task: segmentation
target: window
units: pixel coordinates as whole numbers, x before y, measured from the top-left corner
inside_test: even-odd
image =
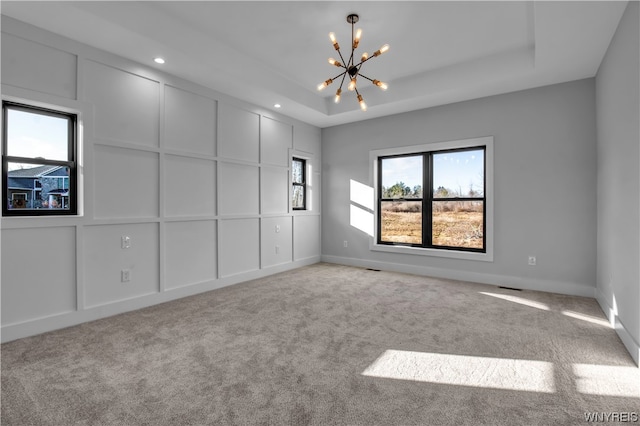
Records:
[[[4,216],[64,215],[77,213],[76,148],[76,129],[77,117],[73,114],[4,101],[2,105],[3,118],[2,147],[2,180],[4,201],[2,210]]]
[[[292,160],[292,208],[295,210],[306,210],[306,160],[294,157]]]
[[[411,153],[377,156],[378,186],[377,244],[387,245],[486,253],[487,248],[485,235],[487,211],[485,170],[486,166],[486,145],[480,145]]]

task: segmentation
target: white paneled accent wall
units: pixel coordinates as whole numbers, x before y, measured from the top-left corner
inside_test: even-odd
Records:
[[[164,186],[165,216],[170,217],[207,216],[216,215],[216,163],[211,160],[165,154]]]
[[[158,216],[159,204],[159,156],[157,152],[150,152],[127,148],[122,148],[96,144],[94,148],[93,168],[94,186],[89,191],[87,201],[93,200],[95,217],[108,219],[121,218],[152,218]]]
[[[220,265],[220,276],[227,277],[250,271],[254,271],[260,269],[260,233],[259,235],[260,224],[258,219],[249,218],[247,219],[229,219],[220,221],[219,228],[219,243],[220,251],[219,255]]]
[[[161,72],[157,66],[137,64],[6,17],[2,17],[2,97],[10,100],[78,113],[80,118],[80,216],[68,217],[11,217],[2,219],[2,341],[7,341],[159,303],[320,261],[320,190],[321,138],[320,129]],[[307,159],[309,187],[307,211],[293,211],[290,206],[291,182],[290,162],[293,155]]]
[[[76,253],[76,231],[73,226],[24,229],[2,229],[2,303],[1,320],[2,324],[18,323],[76,311],[76,273],[75,269]],[[51,242],[56,242],[53,248]]]
[[[87,226],[83,229],[84,233],[83,249],[84,253],[84,306],[88,308],[159,292],[159,238],[158,223],[140,223],[138,224],[115,224],[91,226]],[[121,236],[129,236],[132,245],[127,249],[121,249]],[[130,271],[130,282],[121,282],[121,269],[126,269]]]
[[[165,260],[164,264],[165,284],[165,289],[187,286],[193,283],[211,281],[217,279],[217,263],[212,259],[217,259],[217,225],[215,220],[204,220],[202,221],[182,221],[170,222],[165,225]]]
[[[83,63],[83,79],[84,99],[90,102],[94,107],[94,137],[103,143],[120,142],[127,144],[157,147],[159,143],[160,104],[159,100],[161,87],[159,82],[117,68],[85,59]]]
[[[219,211],[220,215],[257,215],[259,211],[259,167],[256,165],[251,165],[232,163],[222,161],[219,166],[219,179],[221,183],[218,190],[219,194]]]
[[[30,89],[38,92],[47,93],[67,99],[76,99],[77,63],[77,56],[73,54],[3,32],[2,33],[2,82],[11,82],[16,86]]]
[[[204,156],[216,156],[216,100],[170,86],[165,86],[164,130],[166,150],[174,150]]]

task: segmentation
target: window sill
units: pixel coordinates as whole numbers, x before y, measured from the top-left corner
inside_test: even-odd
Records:
[[[397,246],[372,243],[370,245],[370,250],[391,253],[438,257],[465,260],[493,262],[493,253],[489,250],[485,253],[471,252],[437,249],[402,246]]]

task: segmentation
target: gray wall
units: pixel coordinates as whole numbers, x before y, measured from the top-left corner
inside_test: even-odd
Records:
[[[598,168],[598,207],[597,298],[637,363],[640,357],[640,157],[640,98],[639,7],[638,2],[629,2],[628,6],[597,74],[596,84]]]
[[[66,109],[80,113],[82,140],[80,204],[81,217],[10,217],[2,219],[2,337],[4,341],[174,299],[320,261],[320,194],[321,134],[320,129],[170,76],[146,65],[137,64],[5,17],[2,21],[2,98]],[[310,211],[295,212],[290,209],[290,159],[293,154],[307,159],[312,179]],[[121,269],[131,270],[131,282],[121,282]],[[121,249],[121,236],[130,236],[131,248]]]
[[[323,192],[322,241],[323,259],[333,262],[432,275],[509,286],[588,296],[593,297],[595,288],[596,236],[596,160],[595,97],[594,78],[469,101],[356,123],[323,129]],[[373,187],[369,150],[471,138],[494,136],[494,212],[494,262],[489,262],[376,252],[369,249],[370,236],[350,226],[350,179]],[[537,266],[528,266],[528,255],[537,256]],[[343,246],[343,240],[348,240],[348,247]]]

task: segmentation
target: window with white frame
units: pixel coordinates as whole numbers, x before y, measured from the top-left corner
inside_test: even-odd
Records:
[[[76,155],[77,115],[69,113],[7,101],[3,101],[2,158],[3,216],[73,215],[77,213],[77,186],[76,177],[77,163]]]
[[[417,254],[439,254],[448,257],[456,257],[456,253],[479,254],[490,260],[492,248],[488,243],[488,225],[492,226],[491,180],[487,179],[491,174],[493,137],[456,141],[393,149],[372,151],[376,183],[376,234],[374,246],[378,249]]]
[[[293,210],[305,210],[307,205],[307,197],[306,160],[300,158],[292,157],[292,206]]]

